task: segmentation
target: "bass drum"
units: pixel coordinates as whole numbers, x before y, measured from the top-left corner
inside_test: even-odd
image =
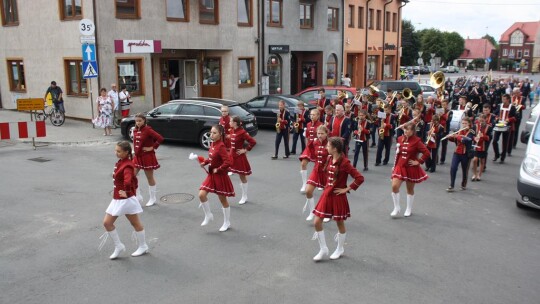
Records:
[[[461,121],[465,115],[465,111],[463,110],[452,110],[452,119],[450,123],[450,132],[454,132],[460,129],[461,127]]]

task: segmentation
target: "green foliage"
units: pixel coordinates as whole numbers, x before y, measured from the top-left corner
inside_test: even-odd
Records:
[[[487,34],[482,37],[484,39],[488,39],[493,45],[496,49],[499,49],[499,46],[497,42],[494,37],[488,34]]]
[[[465,41],[464,40],[459,33],[455,32],[444,32],[442,33],[446,48],[446,57],[442,57],[444,62],[450,62],[458,58],[463,54]]]
[[[485,64],[485,60],[482,58],[477,58],[473,60],[472,63],[473,64],[475,68],[483,68]]]
[[[401,31],[402,39],[401,45],[402,47],[402,56],[401,65],[406,66],[413,65],[417,64],[418,53],[420,44],[418,33],[416,33],[413,25],[412,25],[411,21],[407,20],[403,20],[402,25],[402,33]]]

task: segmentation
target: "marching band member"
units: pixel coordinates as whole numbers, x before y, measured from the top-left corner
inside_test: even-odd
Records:
[[[143,170],[147,179],[149,187],[149,194],[150,198],[146,205],[147,206],[153,206],[157,200],[156,195],[157,191],[156,186],[156,182],[154,176],[154,170],[160,168],[160,166],[155,155],[155,151],[164,140],[162,136],[147,125],[146,116],[141,113],[135,114],[135,128],[133,133],[134,151],[135,157],[134,155],[133,163],[135,167],[135,174],[137,175],[141,169]],[[136,195],[138,200],[142,202],[143,198],[137,186],[137,191]]]
[[[486,114],[480,114],[474,128],[476,135],[474,138],[474,154],[472,170],[473,175],[472,177],[472,181],[481,181],[482,173],[486,162],[487,152],[491,135],[491,127],[486,121]]]
[[[320,188],[324,187],[325,182],[324,169],[325,162],[328,155],[328,152],[326,148],[328,134],[328,130],[323,124],[317,128],[317,138],[309,144],[313,153],[313,160],[315,164],[307,182],[306,191],[306,203],[304,207],[304,213],[307,209],[310,213],[306,219],[308,221],[312,220],[314,216],[312,212],[315,206],[314,202],[313,193],[315,187]]]
[[[218,230],[221,232],[227,231],[230,226],[230,208],[226,197],[231,197],[235,196],[234,189],[230,179],[227,173],[232,163],[232,159],[226,149],[223,139],[225,135],[225,131],[221,125],[214,125],[211,130],[210,135],[212,142],[207,159],[200,157],[199,161],[202,168],[209,164],[208,172],[205,170],[208,174],[206,178],[201,185],[199,190],[200,207],[202,207],[206,216],[200,226],[206,226],[214,218],[210,208],[208,197],[208,193],[215,193],[218,197],[222,205],[222,209],[224,216],[224,221],[222,227]]]
[[[317,101],[317,108],[319,111],[319,116],[322,122],[325,122],[322,120],[325,113],[325,110],[328,105],[330,105],[330,100],[326,98],[326,96],[325,89],[321,87],[318,92],[320,96],[320,97]]]
[[[376,155],[376,161],[375,166],[380,166],[381,162],[382,154],[384,148],[385,151],[385,156],[382,164],[387,165],[389,160],[392,141],[392,133],[394,128],[395,122],[395,117],[391,113],[391,109],[388,105],[383,105],[386,116],[384,119],[378,118],[380,126],[376,131],[379,135],[379,137]]]
[[[346,193],[351,190],[356,190],[364,181],[364,177],[351,165],[350,160],[345,157],[343,143],[342,139],[338,137],[332,137],[328,140],[327,149],[328,157],[324,166],[324,171],[327,177],[326,180],[324,190],[313,212],[316,216],[314,221],[315,229],[313,240],[317,239],[319,244],[320,250],[313,260],[318,261],[328,255],[329,251],[325,239],[323,228],[323,218],[332,218],[336,223],[339,231],[335,239],[338,243],[335,251],[330,255],[330,259],[336,259],[340,258],[344,251],[344,246],[346,235],[345,221],[350,215],[350,211]],[[347,179],[349,175],[355,180],[347,187]]]
[[[526,104],[522,102],[525,98],[521,95],[521,92],[519,88],[514,88],[512,96],[512,104],[516,109],[516,120],[514,124],[513,123],[514,129],[512,133],[512,141],[510,144],[509,148],[508,155],[511,155],[511,150],[516,147],[518,141],[519,133],[520,126],[522,118],[522,111],[526,109]]]
[[[308,116],[308,112],[305,108],[304,102],[300,100],[297,104],[298,109],[294,116],[294,120],[295,122],[293,126],[293,142],[291,151],[291,155],[296,155],[296,147],[298,139],[300,138],[300,140],[302,151],[304,150],[306,146],[304,133],[304,129],[305,125],[309,120]]]
[[[329,125],[330,135],[332,137],[340,137],[344,142],[344,151],[345,155],[347,155],[350,136],[350,129],[351,123],[349,118],[344,115],[344,109],[342,105],[336,105],[335,112],[336,114],[331,121]]]
[[[462,178],[461,189],[466,191],[467,181],[467,174],[469,167],[469,152],[473,136],[474,136],[473,132],[471,129],[471,123],[469,117],[464,117],[461,122],[461,129],[457,132],[453,133],[449,135],[448,140],[455,142],[456,148],[453,155],[451,169],[451,182],[450,186],[445,190],[449,192],[453,192],[458,169],[458,166],[461,165],[463,177]]]
[[[346,96],[347,96],[345,92],[341,90],[338,90],[337,93],[337,98],[330,101],[330,105],[335,108],[338,104],[339,105],[343,106],[346,102],[347,101]]]
[[[467,97],[464,95],[459,97],[458,102],[459,102],[456,108],[456,110],[463,111],[465,111],[467,117],[473,117],[473,112],[471,107],[469,106],[472,104],[467,104]]]
[[[418,108],[414,108],[412,112],[413,117],[411,121],[413,122],[415,126],[415,130],[416,136],[417,136],[422,139],[423,133],[423,126],[424,122],[423,121],[421,112]]]
[[[325,126],[329,127],[329,125],[334,115],[334,107],[333,107],[330,105],[329,105],[325,107],[325,113],[323,118],[322,121]]]
[[[413,107],[413,117],[418,117],[414,113],[415,108],[419,111],[420,115],[420,120],[417,120],[417,136],[418,136],[423,140],[421,141],[425,141],[425,131],[424,133],[425,120],[427,109],[426,104],[425,106],[423,96],[424,95],[420,94],[417,96],[417,100]]]
[[[497,161],[500,157],[500,164],[504,163],[507,151],[510,144],[510,130],[504,131],[498,131],[494,127],[493,144],[493,148],[495,156],[493,161]],[[504,94],[502,97],[502,102],[496,111],[497,119],[499,123],[506,124],[506,128],[510,129],[512,124],[516,121],[516,108],[511,105],[510,100],[510,95]],[[502,152],[499,152],[499,140],[502,133]]]
[[[490,127],[490,134],[489,139],[486,143],[486,147],[485,152],[486,154],[485,159],[487,160],[488,159],[489,149],[490,145],[491,147],[491,142],[493,138],[493,127],[495,126],[497,118],[492,112],[491,114],[491,108],[492,106],[488,103],[484,103],[483,107],[482,112],[486,117],[485,116],[485,121]],[[481,172],[485,172],[488,163],[484,162],[484,165]]]
[[[276,130],[277,131],[275,143],[275,153],[272,159],[277,159],[278,155],[279,147],[283,138],[285,149],[285,156],[282,158],[286,159],[289,158],[290,153],[289,150],[289,124],[291,120],[290,113],[285,107],[285,102],[282,100],[278,101],[279,111],[277,115]]]
[[[355,146],[353,167],[357,168],[356,167],[360,150],[362,150],[363,157],[364,167],[363,171],[368,171],[368,148],[369,144],[370,124],[366,118],[367,114],[366,110],[361,110],[359,113],[357,125],[355,132],[354,130]]]
[[[430,152],[430,157],[426,163],[426,170],[432,173],[435,172],[438,159],[438,150],[439,144],[444,132],[444,129],[440,123],[440,118],[436,113],[432,119],[432,120],[427,129],[427,138],[426,143],[427,147]]]
[[[121,242],[117,231],[114,224],[118,216],[125,215],[135,230],[135,234],[138,242],[138,249],[130,255],[134,257],[148,253],[149,249],[145,241],[145,231],[138,214],[144,212],[143,211],[135,195],[138,184],[132,159],[132,151],[130,143],[126,141],[122,141],[116,144],[115,151],[116,155],[119,159],[114,168],[113,177],[114,189],[113,194],[113,198],[107,209],[103,222],[104,227],[107,232],[101,237],[102,239],[99,249],[103,247],[110,235],[115,245],[115,250],[109,259],[116,259],[122,251],[125,251],[125,245]]]
[[[449,134],[450,128],[450,124],[452,120],[453,112],[449,110],[448,99],[444,99],[441,103],[441,106],[444,110],[443,114],[440,117],[440,122],[441,126],[445,129],[442,135],[443,137]],[[443,165],[445,162],[447,151],[447,147],[448,141],[445,140],[440,142],[441,149],[441,153],[440,160],[439,164]]]
[[[360,91],[357,90],[356,93],[356,95],[352,98],[348,100],[347,104],[349,104],[351,108],[352,113],[351,118],[353,119],[358,117],[359,111],[361,109],[362,101],[362,94],[361,96]]]
[[[412,207],[414,200],[414,190],[415,184],[420,183],[428,179],[428,175],[424,171],[421,166],[429,156],[429,151],[418,136],[415,135],[415,125],[411,122],[404,125],[404,135],[397,138],[395,162],[392,172],[392,196],[394,208],[390,215],[394,218],[398,216],[401,210],[400,203],[400,188],[403,181],[406,181],[407,195],[407,206],[403,216],[408,217],[412,214]],[[420,159],[417,157],[421,153],[422,155]]]
[[[300,173],[302,178],[302,186],[299,192],[305,193],[306,189],[307,181],[307,165],[309,161],[315,162],[315,157],[312,144],[317,137],[317,128],[323,124],[319,119],[319,111],[316,109],[312,109],[310,113],[310,121],[307,125],[305,131],[307,139],[307,145],[302,154],[299,158],[301,162],[301,169]]]
[[[229,107],[227,106],[222,106],[221,109],[222,116],[220,118],[219,125],[220,125],[224,128],[226,136],[222,139],[228,151],[230,148],[229,134],[231,130],[230,121],[231,123],[231,118],[229,115]]]
[[[246,203],[248,198],[247,196],[248,188],[247,176],[252,174],[251,168],[246,155],[247,152],[252,150],[256,144],[256,140],[250,136],[246,130],[241,127],[242,123],[238,116],[231,117],[231,126],[230,139],[231,147],[230,152],[232,159],[232,164],[228,170],[232,172],[238,174],[241,181],[242,197],[239,203],[241,205]],[[247,142],[247,146],[243,145]]]
[[[403,125],[412,119],[412,112],[410,108],[409,109],[409,104],[407,100],[401,99],[399,101],[400,105],[400,109],[397,113],[397,125]],[[402,128],[400,128],[395,132],[397,133],[397,137],[402,136],[404,132]],[[400,96],[399,92],[397,95]]]
[[[371,125],[372,129],[371,131],[371,135],[372,143],[370,147],[375,147],[377,142],[376,137],[377,139],[377,133],[380,126],[380,119],[377,118],[378,114],[381,109],[377,105],[370,102],[368,104],[368,112],[369,110],[374,120]]]

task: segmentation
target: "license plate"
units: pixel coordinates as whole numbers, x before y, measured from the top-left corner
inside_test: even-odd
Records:
[[[249,123],[245,125],[245,128],[250,128],[254,126],[253,123]]]

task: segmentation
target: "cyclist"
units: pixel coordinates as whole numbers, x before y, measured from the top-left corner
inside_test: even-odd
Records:
[[[50,86],[47,90],[45,94],[45,99],[47,98],[47,94],[50,93],[52,98],[53,104],[56,110],[58,110],[62,113],[65,113],[65,110],[62,97],[63,93],[62,89],[58,86],[57,85],[55,81],[51,81],[51,85]]]

